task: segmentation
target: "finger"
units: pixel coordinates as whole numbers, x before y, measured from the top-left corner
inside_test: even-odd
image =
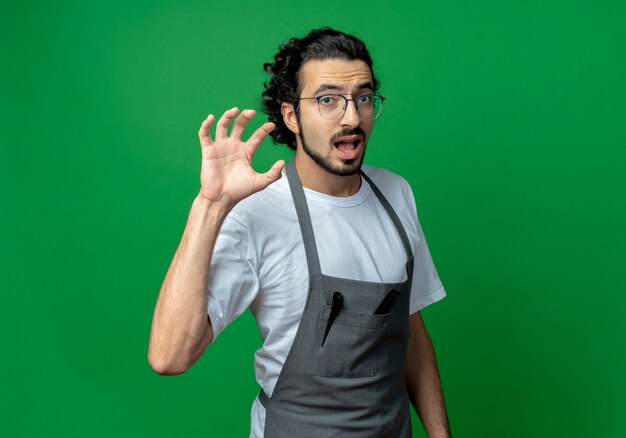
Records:
[[[231,131],[231,137],[236,138],[240,140],[244,130],[248,123],[256,114],[254,110],[243,110],[237,118],[233,124],[233,127]]]
[[[275,163],[274,164],[266,174],[268,177],[272,179],[272,181],[276,181],[282,177],[282,171],[285,165],[285,161],[284,160],[280,160]]]
[[[210,128],[213,122],[215,117],[211,114],[202,122],[198,135],[200,140],[201,146],[207,145],[212,143],[212,140],[210,136]]]
[[[216,126],[216,132],[215,139],[223,139],[227,137],[228,128],[232,120],[237,114],[239,110],[235,107],[226,111],[219,120]]]
[[[275,127],[274,123],[269,122],[264,124],[255,131],[246,143],[251,147],[253,152],[254,152],[259,145],[271,132]]]
[[[258,190],[262,190],[272,183],[283,177],[281,172],[285,164],[284,160],[279,160],[266,172],[262,174],[257,175],[256,188]]]

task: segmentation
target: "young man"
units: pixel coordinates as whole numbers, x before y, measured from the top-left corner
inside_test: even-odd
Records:
[[[224,327],[249,307],[257,322],[264,344],[255,356],[255,371],[262,390],[252,409],[251,437],[411,437],[409,400],[416,409],[430,437],[449,437],[448,423],[433,347],[418,311],[445,296],[417,217],[412,191],[404,179],[385,170],[362,165],[369,138],[383,103],[367,49],[358,38],[325,27],[311,32],[302,39],[290,39],[265,68],[271,76],[262,98],[270,121],[255,131],[246,143],[240,139],[255,111],[232,109],[225,112],[216,125],[214,138],[209,132],[215,118],[210,114],[199,130],[202,152],[201,189],[193,204],[181,242],[164,281],[155,309],[148,360],[157,373],[169,375],[187,371]],[[269,135],[295,150],[294,160],[287,165],[280,160],[265,174],[256,173],[249,164],[257,146]]]

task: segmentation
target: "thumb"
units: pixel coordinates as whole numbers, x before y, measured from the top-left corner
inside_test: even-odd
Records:
[[[272,181],[275,181],[281,178],[281,172],[285,165],[285,163],[282,159],[274,163],[268,172],[266,172],[271,179],[272,177]]]
[[[265,188],[273,182],[274,182],[281,178],[282,175],[281,172],[285,164],[284,160],[280,160],[275,163],[272,166],[268,171],[260,175],[258,189],[261,190]]]

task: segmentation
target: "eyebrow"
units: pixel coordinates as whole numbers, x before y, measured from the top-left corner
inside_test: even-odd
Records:
[[[313,95],[317,95],[319,93],[323,91],[332,90],[340,90],[344,88],[334,84],[322,84],[317,90],[312,93]],[[373,85],[369,82],[366,82],[359,84],[354,88],[358,91],[366,89],[369,89],[373,91],[374,89]]]

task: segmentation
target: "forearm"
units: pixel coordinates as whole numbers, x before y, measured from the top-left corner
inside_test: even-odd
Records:
[[[155,308],[150,338],[148,356],[149,362],[153,369],[160,374],[179,374],[187,370],[201,355],[213,338],[213,334],[207,315],[207,298],[206,293],[211,257],[220,227],[230,209],[222,204],[209,202],[198,196],[193,202],[182,238],[162,285]]]
[[[422,422],[429,437],[451,437],[446,409],[433,345],[420,316],[418,321],[412,321],[409,342],[407,351],[406,382],[407,388],[411,402]]]

